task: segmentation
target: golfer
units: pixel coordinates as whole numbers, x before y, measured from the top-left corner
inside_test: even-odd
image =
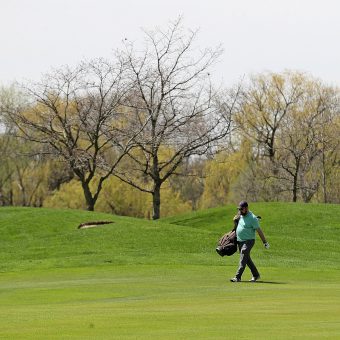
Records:
[[[266,249],[269,249],[269,243],[267,243],[266,239],[259,225],[258,219],[248,208],[248,203],[245,201],[241,201],[238,206],[239,214],[234,217],[234,219],[239,220],[236,231],[238,247],[240,252],[240,258],[239,265],[238,269],[234,278],[230,279],[231,282],[240,282],[241,278],[246,266],[248,266],[251,271],[252,275],[251,282],[255,282],[260,279],[260,275],[257,269],[250,256],[250,252],[255,243],[255,229],[260,237]]]

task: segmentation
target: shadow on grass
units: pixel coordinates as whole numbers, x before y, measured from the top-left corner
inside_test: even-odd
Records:
[[[287,282],[271,281],[264,281],[260,280],[260,281],[253,282],[249,281],[241,281],[242,283],[257,284],[287,284]]]

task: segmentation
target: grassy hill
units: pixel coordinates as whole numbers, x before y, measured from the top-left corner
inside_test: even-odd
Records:
[[[260,224],[271,246],[270,251],[265,251],[258,236],[255,248],[261,249],[261,255],[258,256],[260,261],[266,266],[285,267],[327,267],[340,269],[340,261],[334,261],[334,259],[340,258],[340,247],[338,246],[340,239],[340,205],[307,204],[295,203],[255,203],[250,206],[250,210],[262,217]],[[226,225],[232,226],[231,220],[236,213],[235,207],[230,206],[197,212],[197,213],[174,217],[165,220],[169,223],[190,227],[198,231],[209,231],[212,237],[223,233],[226,229]]]
[[[164,219],[157,222],[83,211],[24,208],[0,208],[1,247],[0,252],[0,271],[4,272],[37,268],[52,268],[131,264],[173,264],[216,265],[235,264],[236,256],[223,259],[218,257],[214,249],[218,238],[232,227],[232,218],[236,212],[235,206],[227,206]],[[340,221],[340,205],[315,205],[276,203],[256,203],[249,208],[262,217],[261,225],[271,245],[270,251],[264,250],[259,238],[254,252],[260,265],[277,267],[286,266],[295,266],[314,267],[315,265],[340,269],[340,262],[333,259],[340,257]],[[95,228],[80,230],[76,228],[80,223],[95,220],[111,220],[116,223]]]
[[[214,250],[218,238],[231,228],[231,220],[236,211],[234,205],[153,221],[82,211],[23,208],[0,208],[0,339],[250,339],[270,339],[339,338],[340,286],[339,242],[340,238],[340,205],[325,205],[274,203],[255,203],[249,209],[262,217],[261,225],[271,245],[271,250],[265,250],[258,238],[252,254],[264,281],[254,284],[233,284],[227,281],[235,272],[239,256],[220,258]],[[111,220],[115,223],[96,228],[78,230],[77,226],[84,221]],[[243,279],[249,279],[250,274],[247,268]],[[243,326],[246,318],[248,327]]]

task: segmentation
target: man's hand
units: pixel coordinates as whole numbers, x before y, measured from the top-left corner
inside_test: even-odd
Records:
[[[268,242],[265,242],[264,245],[265,248],[268,249],[270,248],[270,246]]]

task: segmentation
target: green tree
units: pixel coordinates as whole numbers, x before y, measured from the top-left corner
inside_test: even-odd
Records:
[[[206,161],[204,173],[205,173],[205,180],[204,191],[201,199],[200,206],[206,208],[224,205],[235,200],[235,195],[233,191],[233,188],[239,177],[245,170],[249,161],[249,159],[251,144],[245,139],[238,150],[233,152],[223,152],[219,153],[211,160]]]
[[[146,218],[151,218],[152,208],[152,202],[150,195],[135,188],[121,181],[117,178],[112,176],[104,183],[102,191],[96,206],[96,210],[114,214]],[[44,200],[44,207],[59,208],[63,208],[84,209],[86,206],[86,202],[82,193],[81,183],[77,178],[67,183],[61,184],[59,190],[55,190],[53,194]],[[169,216],[185,212],[190,210],[190,204],[181,200],[178,193],[173,192],[170,187],[165,185],[162,189],[162,195],[166,199],[162,207],[164,216]],[[95,178],[93,185],[95,186],[99,178]]]

